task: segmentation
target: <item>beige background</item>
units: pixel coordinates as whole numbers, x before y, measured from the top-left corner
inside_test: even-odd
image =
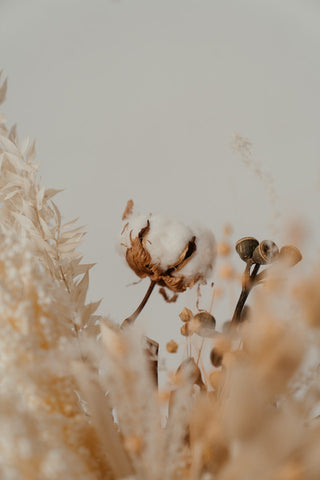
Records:
[[[88,234],[82,249],[88,262],[98,262],[91,274],[90,299],[104,298],[100,312],[119,322],[135,308],[147,286],[145,281],[129,288],[125,286],[136,279],[115,252],[114,246],[121,227],[120,218],[128,198],[133,198],[141,211],[159,211],[173,215],[188,223],[196,219],[213,229],[219,239],[224,222],[230,222],[234,228],[234,240],[246,234],[281,241],[279,232],[289,219],[296,215],[310,223],[315,245],[319,243],[319,169],[320,147],[319,127],[320,97],[320,2],[308,0],[121,0],[117,1],[79,0],[0,0],[0,64],[9,78],[9,93],[4,109],[10,122],[18,122],[20,134],[37,138],[42,180],[49,186],[67,188],[57,200],[66,220],[79,216],[87,226]],[[162,342],[177,337],[180,324],[177,314],[185,303],[194,308],[194,294],[181,295],[178,304],[166,305],[156,293],[141,316],[147,323],[147,333]],[[250,138],[254,145],[255,156],[263,171],[272,175],[277,196],[276,210],[280,215],[275,224],[272,219],[275,212],[266,186],[229,147],[235,131]],[[238,292],[231,292],[227,302],[215,312],[220,323],[231,315],[230,299]],[[315,250],[304,251],[307,261]]]

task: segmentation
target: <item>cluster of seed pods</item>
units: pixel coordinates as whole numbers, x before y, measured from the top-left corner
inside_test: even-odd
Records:
[[[235,248],[241,259],[247,263],[252,264],[264,265],[269,264],[277,260],[282,261],[291,267],[298,263],[302,258],[300,250],[296,247],[292,245],[285,245],[279,249],[275,242],[271,240],[264,240],[260,242],[253,237],[244,237],[236,242]]]

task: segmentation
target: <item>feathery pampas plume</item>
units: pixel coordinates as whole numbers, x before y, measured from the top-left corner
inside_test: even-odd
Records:
[[[52,197],[60,190],[44,188],[39,181],[34,146],[28,139],[19,142],[15,128],[7,129],[5,116],[0,113],[0,405],[0,477],[5,480],[79,480],[248,480],[318,480],[320,468],[319,377],[320,317],[319,290],[320,282],[319,265],[306,277],[289,280],[288,269],[301,259],[301,253],[293,246],[285,246],[279,251],[273,242],[246,237],[237,242],[236,249],[246,266],[242,279],[242,289],[232,322],[221,332],[216,331],[214,317],[208,312],[183,309],[180,316],[184,326],[184,339],[168,342],[168,352],[176,353],[179,343],[188,342],[187,354],[176,372],[169,372],[166,386],[160,390],[156,388],[142,332],[129,324],[122,328],[94,314],[100,302],[85,304],[91,265],[83,263],[77,248],[84,234],[83,229],[70,222],[62,225],[61,215]],[[211,234],[200,232],[158,215],[136,217],[129,203],[126,215],[127,225],[121,239],[128,263],[140,277],[149,276],[153,282],[177,292],[183,291],[197,281],[203,281],[211,270],[216,248]],[[210,348],[210,363],[205,352],[192,344],[194,335],[200,335]],[[253,287],[259,287],[249,314],[244,315],[246,300]],[[217,252],[224,257],[230,255],[231,250],[225,240]],[[0,88],[0,104],[5,98],[6,86],[4,82]]]

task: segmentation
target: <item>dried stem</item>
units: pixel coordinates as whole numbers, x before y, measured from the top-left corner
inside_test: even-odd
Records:
[[[146,351],[149,358],[151,371],[155,381],[156,386],[158,386],[158,354],[159,344],[155,341],[147,337],[147,347]],[[156,284],[155,280],[151,282],[148,289],[144,297],[139,305],[132,315],[124,320],[121,325],[121,329],[125,328],[132,324],[136,319],[146,304]]]
[[[246,301],[251,290],[254,285],[254,281],[257,274],[261,265],[257,264],[256,263],[253,270],[250,276],[250,269],[252,264],[248,263],[246,267],[245,271],[243,275],[243,281],[242,290],[234,312],[232,319],[232,324],[236,324],[240,323],[241,319],[241,314],[244,307]]]
[[[156,284],[156,282],[152,280],[147,291],[144,297],[141,302],[137,308],[132,314],[132,315],[127,318],[122,322],[121,327],[122,328],[123,328],[133,323],[141,312],[146,304]]]
[[[201,345],[199,349],[198,354],[196,365],[198,366],[200,359],[201,353],[204,345],[205,339],[206,338],[202,338],[202,340]]]

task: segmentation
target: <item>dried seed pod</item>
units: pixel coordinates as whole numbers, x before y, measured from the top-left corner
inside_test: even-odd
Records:
[[[193,314],[191,310],[185,307],[184,307],[179,316],[182,322],[188,322],[193,318]]]
[[[299,249],[296,247],[292,245],[285,245],[280,249],[279,258],[280,260],[284,262],[287,266],[292,267],[298,263],[302,260],[302,255]]]
[[[178,349],[178,345],[174,340],[170,340],[166,345],[166,349],[168,352],[169,353],[176,353]]]
[[[200,312],[194,316],[191,325],[192,332],[193,332],[202,337],[211,337],[215,336],[215,328],[216,322],[214,317],[209,313],[205,311],[201,312]]]
[[[256,247],[253,253],[252,258],[253,262],[259,264],[264,265],[270,263],[275,260],[279,253],[279,250],[277,246],[273,241],[269,240],[264,240]]]
[[[185,336],[187,337],[191,335],[193,333],[190,331],[189,322],[188,324],[187,322],[183,324],[180,330],[181,335]]]
[[[218,350],[220,349],[214,348],[211,350],[210,357],[210,358],[212,365],[216,367],[220,367],[222,363],[223,357],[223,355],[221,351]]]
[[[246,262],[251,259],[254,251],[259,244],[258,240],[253,237],[244,237],[237,241],[235,248],[241,259]]]
[[[200,369],[192,357],[189,357],[182,361],[182,362],[179,366],[176,372],[176,374],[181,374],[190,376],[191,381],[192,380],[193,384],[198,384],[201,388],[204,384],[203,383],[201,372]]]

